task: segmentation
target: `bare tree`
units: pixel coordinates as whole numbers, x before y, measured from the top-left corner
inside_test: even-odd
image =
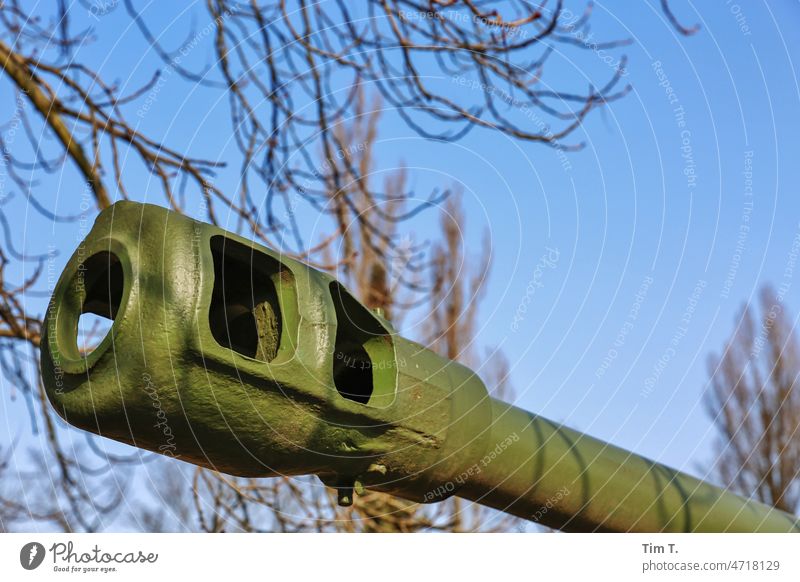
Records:
[[[797,512],[800,507],[800,359],[793,320],[784,310],[783,300],[772,287],[766,286],[760,292],[760,314],[750,305],[744,306],[736,328],[721,354],[709,357],[710,383],[706,398],[707,410],[719,432],[716,468],[723,482],[737,491],[788,512]]]

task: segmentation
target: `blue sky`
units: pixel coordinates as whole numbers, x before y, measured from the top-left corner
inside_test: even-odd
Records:
[[[798,145],[800,97],[794,56],[798,54],[800,6],[795,1],[694,3],[675,0],[674,8],[682,22],[702,26],[696,36],[682,37],[667,23],[655,2],[596,2],[593,28],[598,38],[631,38],[632,44],[609,54],[628,56],[629,95],[592,114],[573,139],[587,144],[564,162],[557,151],[535,143],[523,143],[480,129],[456,144],[426,141],[413,134],[390,110],[385,113],[377,150],[378,175],[403,165],[411,169],[410,182],[422,198],[434,187],[461,186],[467,210],[465,241],[473,256],[480,255],[483,232],[489,230],[493,261],[488,291],[481,307],[476,345],[501,347],[510,362],[518,405],[678,468],[703,476],[710,460],[713,432],[700,400],[707,381],[705,359],[711,351],[720,351],[743,302],[753,300],[762,283],[790,284],[785,308],[797,322],[799,283],[786,276],[787,259],[800,228]],[[224,159],[233,150],[226,103],[216,92],[194,88],[177,79],[169,79],[141,121],[143,129],[165,136],[165,142],[198,156]],[[104,75],[133,87],[147,79],[158,63],[120,5],[98,19],[77,15],[96,28],[97,41],[84,54]],[[77,244],[75,226],[43,223],[18,196],[9,205],[19,218],[27,248],[42,252],[52,243],[62,250],[61,265]],[[609,67],[595,52],[557,54],[544,80],[556,87],[604,77]],[[204,26],[202,5],[184,9],[162,3],[147,10],[149,24],[163,29],[166,38],[183,39],[191,26]],[[69,167],[62,174],[46,178],[35,189],[42,203],[56,201],[65,212],[78,211],[75,171]],[[0,400],[9,436],[18,434],[28,423],[21,400]],[[163,203],[147,173],[131,179],[141,199]],[[426,239],[439,218],[430,212],[411,226],[418,240]],[[222,171],[216,182],[223,188],[236,188],[237,167]],[[212,59],[211,46],[202,45],[190,57],[195,65]],[[468,90],[445,78],[457,92]],[[414,335],[413,321],[403,331]]]

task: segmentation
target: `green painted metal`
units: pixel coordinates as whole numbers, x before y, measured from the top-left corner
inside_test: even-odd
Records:
[[[341,504],[351,504],[353,492],[369,488],[420,502],[436,502],[455,494],[514,515],[568,531],[798,531],[796,518],[723,490],[490,397],[484,385],[472,371],[396,334],[389,322],[364,307],[330,276],[236,235],[153,205],[119,202],[102,212],[64,270],[48,309],[42,348],[42,372],[49,400],[65,421],[93,433],[226,473],[250,477],[315,474],[338,491]],[[79,316],[91,312],[114,320],[110,331],[89,354],[80,353],[77,337]]]

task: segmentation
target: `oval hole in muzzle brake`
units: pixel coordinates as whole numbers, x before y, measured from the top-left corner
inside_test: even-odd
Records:
[[[271,362],[277,355],[281,340],[282,322],[277,290],[272,277],[280,277],[282,265],[271,257],[255,249],[218,234],[211,239],[211,248],[214,264],[214,283],[209,314],[209,324],[214,339],[221,345],[245,356],[264,362]]]
[[[85,293],[78,322],[77,345],[79,353],[84,356],[92,352],[108,333],[116,317],[120,307],[124,284],[123,266],[117,256],[110,252],[104,251],[91,256],[77,269]]]

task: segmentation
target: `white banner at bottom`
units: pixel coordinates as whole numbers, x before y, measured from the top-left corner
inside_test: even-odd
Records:
[[[1,534],[0,539],[0,580],[75,580],[142,581],[194,576],[203,581],[219,577],[229,581],[256,575],[262,580],[285,580],[295,576],[302,580],[375,580],[384,581],[521,579],[526,580],[572,579],[607,580],[742,580],[767,581],[800,580],[800,536],[787,534],[381,534]]]

